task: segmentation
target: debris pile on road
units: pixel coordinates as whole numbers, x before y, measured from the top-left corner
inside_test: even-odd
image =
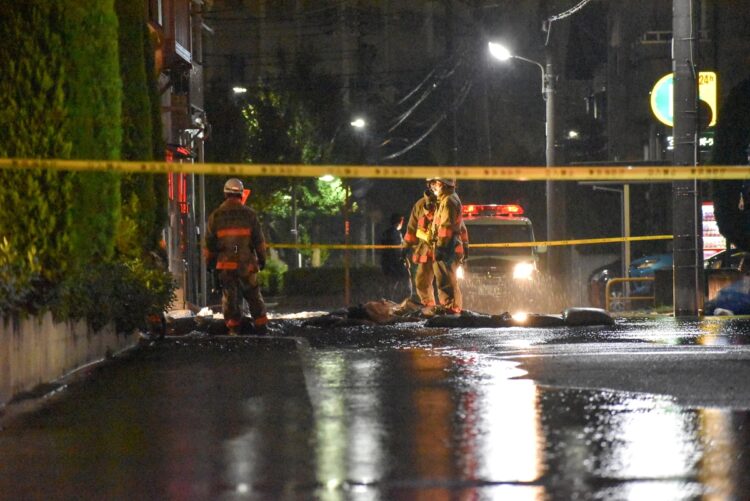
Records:
[[[560,314],[541,314],[533,313],[512,315],[507,312],[497,315],[487,314],[464,310],[460,314],[446,315],[426,315],[422,305],[407,299],[399,304],[385,299],[380,299],[329,312],[322,312],[301,322],[301,327],[329,328],[419,323],[428,328],[488,328],[521,327],[544,328],[550,327],[610,325],[614,324],[614,320],[606,311],[596,308],[568,308]],[[166,315],[167,335],[201,334],[206,335],[223,335],[227,333],[222,314],[214,312],[219,308],[204,308],[197,312],[190,310],[175,310]],[[246,316],[243,320],[241,334],[253,335],[253,324],[251,318]],[[273,323],[278,324],[284,320],[274,320]]]
[[[424,322],[425,327],[461,328],[538,327],[550,327],[600,325],[614,325],[614,320],[606,311],[596,308],[568,308],[561,315],[541,314],[512,315],[507,312],[497,315],[486,314],[465,310],[459,314],[427,316],[422,312],[422,306],[407,299],[399,304],[381,298],[381,300],[372,301],[352,307],[338,310],[322,316],[309,319],[302,326],[323,327],[342,327],[360,325],[386,325],[410,322]]]

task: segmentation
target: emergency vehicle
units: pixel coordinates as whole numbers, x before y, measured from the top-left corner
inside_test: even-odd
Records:
[[[467,258],[457,274],[463,294],[467,297],[465,303],[476,303],[488,300],[500,300],[507,305],[510,295],[530,289],[538,277],[539,252],[545,252],[547,248],[534,245],[535,240],[532,222],[529,218],[525,217],[523,208],[516,204],[489,205],[467,204],[463,206],[463,219],[468,231],[470,250]],[[516,246],[485,247],[481,244],[519,244]]]

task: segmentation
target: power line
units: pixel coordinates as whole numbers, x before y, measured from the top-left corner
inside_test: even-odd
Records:
[[[433,83],[411,107],[399,116],[394,124],[388,130],[388,132],[392,132],[402,124],[419,106],[423,102],[448,78],[452,76],[458,66],[462,64],[463,59],[459,58],[455,65],[447,72],[440,76],[440,78],[437,83]]]
[[[464,83],[463,87],[454,101],[447,111],[442,112],[425,132],[410,144],[404,148],[394,153],[381,157],[381,160],[391,160],[403,155],[417,146],[434,132],[441,123],[446,119],[450,112],[454,112],[460,106],[464,103],[474,82],[474,74]],[[380,144],[387,144],[387,140]]]
[[[574,14],[579,11],[588,4],[592,0],[581,0],[578,4],[571,8],[561,13],[547,18],[543,24],[542,30],[547,34],[545,42],[545,46],[549,45],[550,36],[551,36],[552,23],[559,20],[566,18]]]

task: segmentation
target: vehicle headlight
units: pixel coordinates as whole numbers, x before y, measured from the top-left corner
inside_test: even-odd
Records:
[[[511,316],[514,321],[518,323],[525,323],[528,319],[528,312],[519,311],[514,313]]]
[[[517,264],[516,264],[513,270],[513,279],[522,280],[527,279],[525,280],[531,279],[535,269],[534,264],[529,262],[522,262]]]
[[[456,270],[456,278],[460,280],[464,279],[465,278],[464,267],[461,265],[459,265]]]

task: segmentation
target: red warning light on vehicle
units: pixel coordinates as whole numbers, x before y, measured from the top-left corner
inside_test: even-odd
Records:
[[[485,204],[481,205],[473,204],[463,205],[463,218],[478,217],[519,216],[524,214],[523,208],[517,204]]]

